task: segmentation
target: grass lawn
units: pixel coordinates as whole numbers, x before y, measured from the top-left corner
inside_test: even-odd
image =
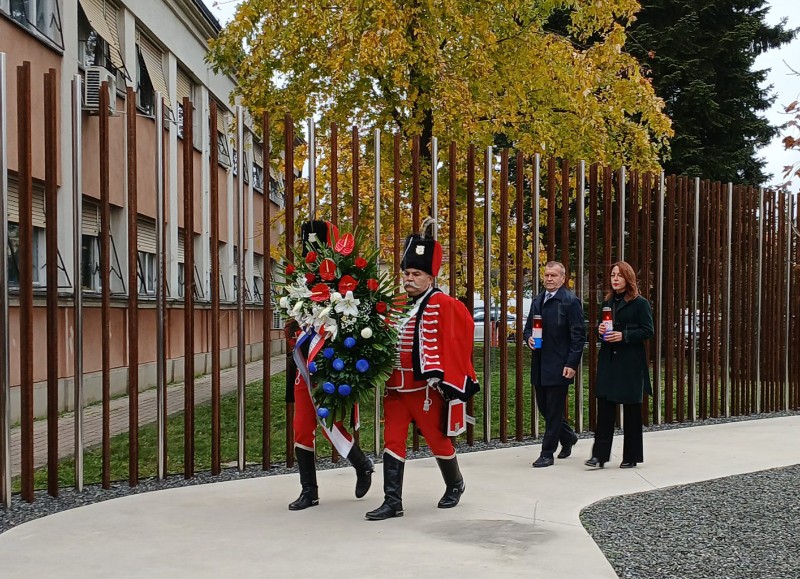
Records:
[[[250,464],[260,464],[262,455],[262,382],[258,381],[248,385],[246,393],[246,461]],[[272,377],[270,430],[272,450],[271,463],[283,463],[286,457],[284,388],[286,375],[282,372]],[[221,460],[223,467],[237,465],[237,406],[236,393],[222,397],[221,416]],[[195,471],[211,471],[211,408],[210,403],[195,408]],[[167,430],[168,473],[183,473],[184,415],[180,413],[168,417]],[[156,476],[157,433],[155,423],[139,428],[139,477]],[[515,389],[516,379],[515,345],[509,344],[507,372],[508,384],[507,436],[510,441],[516,436],[515,426],[517,413]],[[128,476],[128,433],[111,438],[111,480],[126,480]],[[491,438],[500,439],[500,384],[499,349],[492,350]],[[482,389],[474,399],[475,421],[475,441],[482,441],[484,432],[483,424],[485,387],[483,383],[483,347],[476,344],[474,355],[475,367]],[[530,436],[532,432],[531,411],[532,391],[529,378],[531,356],[527,350],[523,357],[523,397],[521,409],[523,418],[523,436]],[[100,448],[86,449],[84,456],[84,484],[100,483],[102,476],[102,454]],[[369,452],[374,450],[374,403],[361,408],[360,438],[362,447]],[[59,484],[66,487],[74,485],[74,459],[68,458],[61,461],[59,471]],[[588,429],[588,371],[584,366],[584,429]],[[331,452],[328,442],[321,434],[317,437],[317,451],[319,456],[329,456]],[[46,467],[35,471],[35,488],[46,488]],[[575,401],[574,388],[570,388],[568,404],[570,421],[574,423]],[[19,479],[14,480],[14,490],[19,491]],[[540,418],[540,435],[545,425]]]

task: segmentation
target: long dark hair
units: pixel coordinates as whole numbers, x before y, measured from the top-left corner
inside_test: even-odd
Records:
[[[626,283],[625,294],[624,298],[627,303],[640,295],[638,288],[636,274],[631,265],[624,261],[618,261],[609,268],[609,287],[610,285],[610,277],[614,267],[618,267],[620,273]],[[609,289],[605,297],[605,301],[610,301],[614,298],[615,292],[612,286]]]

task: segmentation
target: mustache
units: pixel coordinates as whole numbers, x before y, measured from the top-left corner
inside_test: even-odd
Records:
[[[406,288],[411,287],[417,289],[421,287],[420,285],[413,281],[408,281],[403,283],[403,287]]]

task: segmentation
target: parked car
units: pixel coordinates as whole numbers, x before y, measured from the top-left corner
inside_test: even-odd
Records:
[[[484,341],[484,330],[485,312],[482,307],[481,309],[476,309],[473,313],[473,319],[475,324],[474,337],[474,341],[481,343]],[[516,315],[512,313],[507,313],[507,326],[506,339],[512,342],[515,338],[516,326]],[[491,310],[490,318],[492,322],[497,322],[501,316],[498,308],[494,307]]]

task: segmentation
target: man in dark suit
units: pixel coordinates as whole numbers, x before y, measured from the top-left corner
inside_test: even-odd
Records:
[[[573,381],[581,358],[586,337],[583,316],[583,308],[579,298],[564,287],[566,270],[562,262],[550,261],[545,265],[544,280],[544,291],[534,298],[525,326],[524,337],[532,351],[531,382],[535,389],[537,405],[545,420],[545,430],[540,457],[532,465],[536,468],[554,465],[554,453],[560,440],[562,448],[557,458],[567,458],[579,438],[564,418],[564,409],[569,387]],[[540,348],[536,348],[532,333],[534,315],[542,316],[542,339]]]

